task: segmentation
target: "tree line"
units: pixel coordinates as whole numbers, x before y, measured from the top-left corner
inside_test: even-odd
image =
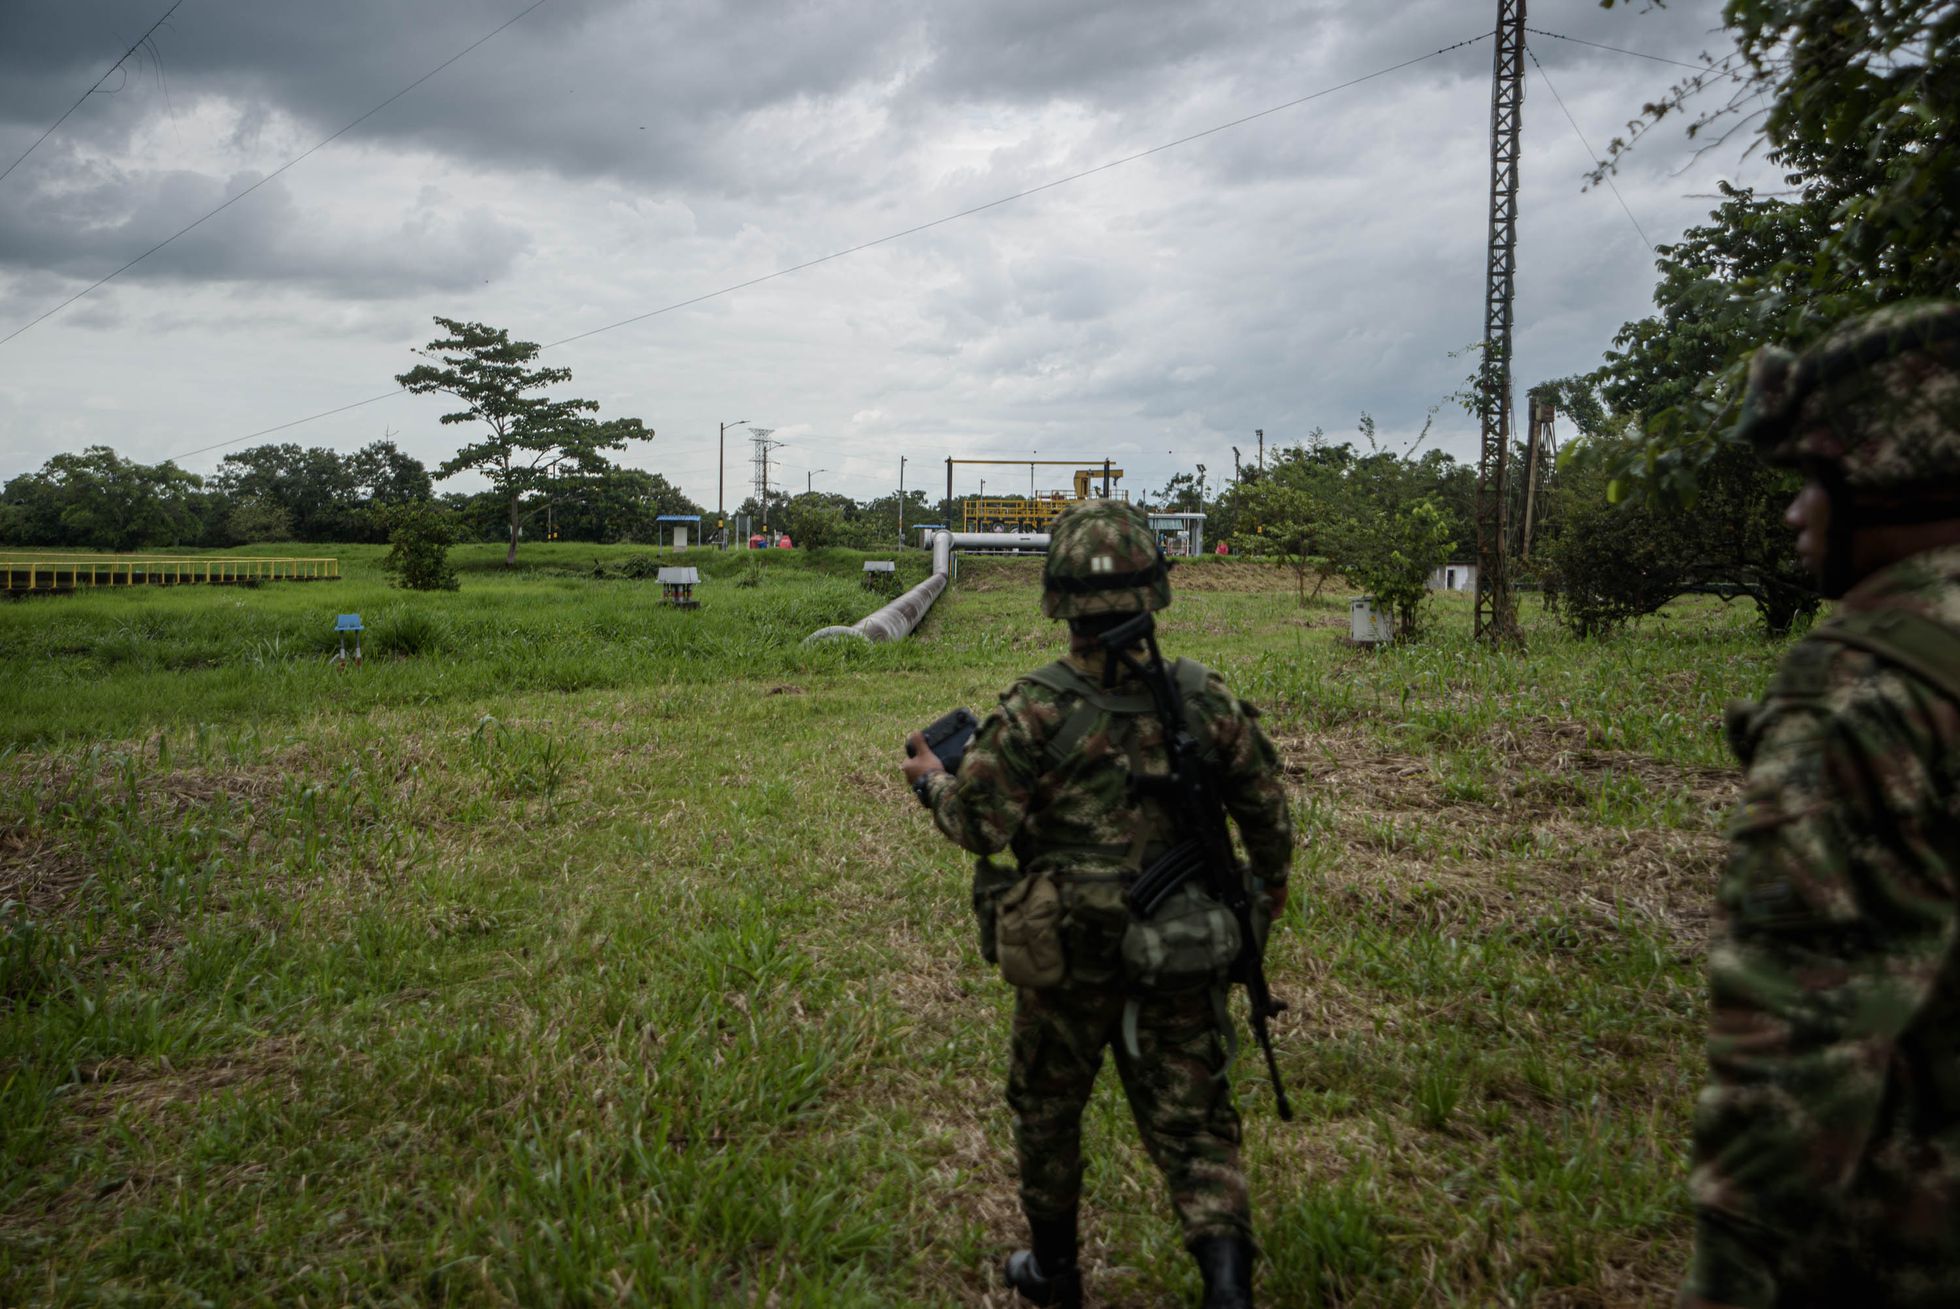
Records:
[[[165,548],[221,548],[279,542],[327,544],[388,541],[394,512],[406,505],[436,505],[454,516],[459,539],[500,540],[509,528],[509,500],[495,491],[436,494],[428,467],[383,439],[350,454],[292,444],[267,444],[228,454],[208,477],[184,471],[173,463],[141,464],[104,445],[54,456],[36,471],[19,475],[0,488],[0,543],[25,547],[135,551]],[[698,513],[702,510],[660,474],[610,465],[583,475],[558,477],[520,505],[519,524],[532,537],[554,533],[564,540],[653,541],[657,515]]]

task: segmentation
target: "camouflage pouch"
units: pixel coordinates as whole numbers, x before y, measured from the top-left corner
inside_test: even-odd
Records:
[[[999,901],[1021,876],[1016,868],[998,865],[986,857],[980,857],[975,863],[971,894],[972,905],[978,928],[980,951],[984,960],[990,964],[998,962],[997,937],[997,922]]]
[[[1124,976],[1120,947],[1130,916],[1123,897],[1123,874],[1117,870],[1078,869],[1056,874],[1064,909],[1062,928],[1068,962],[1068,980],[1080,986],[1115,985]]]
[[[1133,918],[1123,936],[1121,948],[1125,974],[1135,989],[1152,994],[1174,994],[1215,987],[1226,979],[1239,956],[1242,942],[1239,926],[1232,912],[1193,881],[1186,881],[1159,906],[1156,913],[1148,919]]]
[[[1004,979],[1014,986],[1043,989],[1059,985],[1067,975],[1061,936],[1062,903],[1053,879],[1043,872],[1024,875],[1001,896],[996,913],[996,956]]]

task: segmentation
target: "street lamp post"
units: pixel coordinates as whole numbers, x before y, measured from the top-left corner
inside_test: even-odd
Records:
[[[748,420],[736,420],[732,422],[721,422],[718,440],[718,469],[717,530],[720,547],[725,550],[727,544],[725,526],[725,433],[728,426],[737,426]]]
[[[811,494],[814,474],[818,472],[826,472],[831,471],[826,468],[820,468],[812,470],[806,470],[806,495]]]

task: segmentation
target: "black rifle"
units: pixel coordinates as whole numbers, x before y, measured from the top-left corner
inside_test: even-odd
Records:
[[[968,745],[979,726],[979,721],[971,711],[963,707],[952,710],[924,728],[922,732],[927,746],[949,773],[957,773]],[[909,740],[905,746],[908,757],[917,753]]]
[[[1234,914],[1242,944],[1228,976],[1246,988],[1252,1030],[1267,1064],[1280,1119],[1290,1121],[1293,1115],[1277,1066],[1268,1020],[1288,1006],[1271,994],[1264,972],[1262,952],[1254,929],[1252,901],[1246,878],[1233,850],[1223,802],[1201,757],[1202,748],[1188,728],[1181,695],[1162,658],[1156,642],[1153,616],[1147,611],[1100,636],[1106,654],[1105,685],[1113,685],[1118,666],[1137,674],[1149,691],[1165,735],[1170,771],[1158,789],[1163,790],[1181,838],[1179,843],[1142,873],[1126,892],[1127,907],[1139,918],[1149,918],[1167,896],[1192,877],[1202,877],[1205,890]],[[1140,643],[1147,647],[1148,663],[1138,660],[1131,651]]]

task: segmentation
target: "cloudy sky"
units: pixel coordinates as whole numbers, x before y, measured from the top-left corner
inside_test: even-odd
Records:
[[[553,343],[954,214],[1320,91],[1489,31],[1495,0],[966,0],[962,3],[577,0],[350,0],[327,5],[185,0],[152,39],[0,183],[0,337],[13,331],[347,125],[521,12],[517,21],[208,222],[0,348],[0,480],[92,443],[208,473],[227,449],[278,439],[351,450],[387,434],[433,467],[459,444],[439,398],[398,396],[247,442],[249,433],[386,393],[444,314]],[[1452,402],[1482,324],[1492,43],[1487,39],[1212,135],[808,269],[548,349],[543,361],[574,370],[566,389],[658,430],[624,462],[662,472],[713,509],[718,420],[775,427],[779,480],[870,498],[897,484],[942,488],[946,457],[1116,459],[1144,489],[1203,462],[1215,479],[1263,427],[1269,447],[1372,413],[1391,438],[1411,438],[1434,409],[1436,445],[1471,459],[1477,432]],[[1589,157],[1549,86],[1598,149],[1686,69],[1536,35],[1527,89],[1518,311],[1518,386],[1592,367],[1619,324],[1648,308],[1653,256],[1613,193],[1581,188]],[[169,6],[169,0],[12,0],[0,9],[0,168],[13,161]],[[1772,170],[1731,147],[1699,158],[1674,128],[1643,144],[1617,185],[1647,239],[1663,243],[1705,215],[1719,179],[1764,184]],[[1727,52],[1716,0],[1599,9],[1593,0],[1537,0],[1532,27],[1676,60]],[[958,489],[1021,488],[1026,471],[963,469]],[[748,448],[730,432],[729,507],[748,491]]]

